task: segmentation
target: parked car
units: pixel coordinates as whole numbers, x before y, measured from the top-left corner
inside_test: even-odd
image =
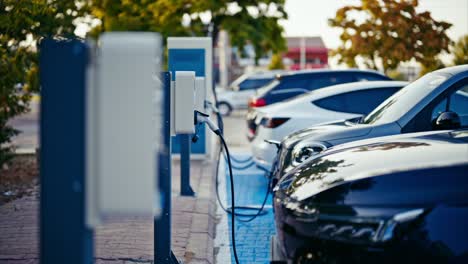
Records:
[[[255,161],[258,166],[268,171],[271,169],[271,165],[275,157],[277,147],[273,144],[267,142],[264,140],[271,140],[279,142],[286,136],[294,132],[311,126],[330,121],[361,117],[368,114],[385,100],[403,87],[408,84],[407,82],[389,81],[374,81],[370,82],[358,82],[336,85],[313,91],[277,104],[264,107],[258,109],[255,122],[249,126],[249,137],[253,139],[251,144],[253,156]]]
[[[468,129],[451,131],[423,132],[369,140],[364,144],[327,150],[315,157],[308,160],[285,175],[274,189],[273,198],[277,237],[272,246],[276,260],[291,260],[296,263],[468,263],[468,192]]]
[[[390,78],[376,71],[355,69],[341,70],[318,69],[314,70],[305,70],[281,74],[273,81],[259,90],[258,95],[249,100],[249,108],[260,107],[283,101],[310,91],[337,84],[361,81],[392,80]]]
[[[390,97],[364,118],[339,121],[308,128],[291,134],[284,138],[277,153],[272,172],[273,177],[277,180],[285,173],[309,158],[332,146],[358,140],[396,134],[446,129],[452,129],[460,127],[468,127],[468,65],[447,68],[430,73],[405,87]]]
[[[266,71],[244,74],[231,83],[230,87],[227,90],[223,89],[218,89],[218,94],[217,94],[219,103],[218,106],[220,112],[224,115],[229,115],[233,109],[246,109],[248,100],[252,97],[256,95],[258,89],[266,85],[275,79],[277,75],[286,72],[281,70],[275,70],[273,71]]]

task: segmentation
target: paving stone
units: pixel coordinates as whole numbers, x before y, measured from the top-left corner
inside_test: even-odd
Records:
[[[194,197],[179,197],[180,171],[180,162],[176,161],[173,163],[172,216],[172,249],[177,258],[186,261],[183,263],[214,263],[213,250],[215,199],[214,193],[209,190],[214,188],[214,176],[211,172],[212,162],[192,161],[191,176],[191,182],[195,192],[202,194]],[[95,230],[95,264],[120,264],[153,263],[153,234],[154,230],[152,217],[113,217],[106,220],[105,224]],[[15,200],[0,207],[0,263],[28,264],[33,263],[38,263],[39,247],[38,248],[39,233],[38,196],[34,195]],[[186,256],[191,256],[190,261],[186,260]]]

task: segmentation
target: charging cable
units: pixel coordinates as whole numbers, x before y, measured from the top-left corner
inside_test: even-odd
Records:
[[[243,164],[237,166],[233,164],[234,165],[232,165],[235,170],[242,170],[246,169],[255,165],[255,162],[251,161],[250,162],[244,165],[241,165]],[[225,160],[226,161],[227,161],[227,157],[225,153],[223,151],[223,153]],[[232,160],[234,160],[232,156],[231,159]]]
[[[218,126],[213,123],[207,114],[202,113],[198,111],[195,111],[195,125],[202,123],[206,123],[211,130],[217,135],[219,136],[223,146],[226,152],[227,157],[229,166],[231,197],[231,206],[232,210],[231,219],[231,234],[232,246],[235,260],[236,264],[239,264],[239,260],[238,258],[235,237],[235,200],[234,185],[233,176],[230,158],[230,154],[226,143],[221,131]]]
[[[242,163],[251,162],[254,164],[253,159],[254,158],[250,156],[249,158],[248,156],[248,158],[244,160],[240,160],[233,157],[231,157],[232,160],[238,163]]]
[[[226,154],[228,153],[223,153],[223,148],[224,147],[220,146],[216,168],[216,193],[218,202],[220,206],[225,212],[235,216],[242,217],[249,217],[248,219],[238,218],[239,221],[244,222],[248,222],[252,221],[256,218],[261,215],[266,215],[268,212],[264,210],[269,193],[270,195],[271,183],[270,177],[268,182],[266,194],[261,206],[260,207],[244,206],[238,206],[234,208],[243,211],[255,211],[255,213],[243,213],[235,212],[235,210],[232,210],[232,206],[227,208],[223,204],[219,196],[219,165],[221,154],[225,154],[225,158],[228,162],[230,170],[232,171],[232,168],[239,169],[245,169],[253,165],[255,163],[252,163],[242,167],[237,167],[233,166],[231,161],[233,157]],[[218,115],[218,119],[220,119],[222,124],[222,117],[219,111],[213,111]],[[205,118],[207,118],[206,115],[205,113]],[[223,134],[221,131],[221,135]]]
[[[202,123],[206,123],[213,132],[220,137],[222,143],[220,147],[216,167],[216,196],[221,208],[227,213],[231,215],[231,237],[234,256],[236,264],[239,264],[235,239],[235,223],[236,217],[250,217],[246,219],[242,218],[236,219],[242,222],[250,222],[257,218],[258,216],[267,214],[268,212],[264,210],[271,188],[271,177],[269,180],[265,196],[261,206],[260,207],[240,206],[235,206],[234,182],[233,177],[233,167],[236,169],[245,169],[253,165],[252,156],[244,160],[238,160],[230,156],[229,150],[226,143],[223,135],[224,129],[224,124],[222,116],[214,105],[210,101],[205,101],[205,107],[210,109],[216,114],[218,126],[213,123],[207,114],[195,110],[195,125]],[[222,152],[229,166],[231,201],[231,207],[226,208],[221,201],[219,194],[219,164]],[[250,162],[250,163],[241,167],[234,167],[231,162],[231,159],[239,163],[243,163]],[[235,212],[238,210],[253,210],[257,212],[252,214]],[[218,103],[215,89],[213,88],[214,97],[216,102]],[[196,141],[198,137],[191,139]],[[225,152],[222,151],[224,147]]]

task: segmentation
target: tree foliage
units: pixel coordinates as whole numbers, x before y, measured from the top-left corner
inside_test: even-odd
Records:
[[[451,50],[451,51],[454,56],[454,64],[457,65],[468,64],[468,35],[464,35],[466,36],[461,37],[454,45]]]
[[[268,69],[272,70],[283,69],[285,68],[283,62],[283,57],[281,53],[277,53],[272,55],[271,61],[268,67]]]
[[[103,31],[133,30],[140,31],[144,30],[159,32],[165,37],[172,36],[201,36],[212,35],[215,41],[220,30],[226,30],[230,35],[231,44],[238,47],[242,50],[248,44],[252,44],[256,54],[256,60],[271,51],[276,52],[284,50],[286,47],[284,38],[282,37],[283,29],[277,22],[288,17],[284,9],[284,0],[246,0],[238,1],[216,0],[126,0],[116,1],[96,0],[92,2],[92,14],[103,22],[91,32],[94,36]]]
[[[11,149],[8,145],[12,137],[19,132],[7,125],[8,120],[27,111],[32,92],[39,90],[38,73],[38,55],[36,51],[36,45],[43,37],[48,36],[54,37],[71,35],[75,29],[73,21],[85,13],[85,3],[81,1],[39,0],[1,0],[0,5],[0,167],[11,155]],[[22,92],[18,91],[17,86],[23,87]]]
[[[355,6],[346,6],[337,10],[335,18],[329,20],[329,25],[343,30],[340,36],[343,44],[332,53],[338,56],[340,62],[352,66],[357,66],[356,59],[360,57],[369,68],[381,69],[386,72],[390,69],[394,69],[402,62],[409,61],[413,59],[426,67],[436,64],[437,55],[444,51],[448,51],[450,40],[445,31],[451,27],[450,23],[434,20],[429,12],[417,12],[418,0],[362,0],[362,4]]]

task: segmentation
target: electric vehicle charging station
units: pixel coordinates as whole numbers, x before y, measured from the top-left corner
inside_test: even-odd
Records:
[[[207,124],[216,134],[221,133],[205,112],[207,89],[211,81],[204,77],[196,77],[195,71],[177,71],[174,75],[175,81],[171,81],[170,73],[164,73],[158,78],[161,61],[161,40],[157,34],[120,32],[102,34],[99,46],[77,40],[67,41],[45,40],[41,46],[41,83],[42,89],[41,132],[41,263],[91,263],[93,258],[93,230],[109,216],[122,215],[154,215],[161,212],[163,216],[155,218],[155,263],[178,263],[170,247],[171,154],[170,134],[184,134],[189,138]],[[164,199],[159,199],[160,193],[156,186],[160,186]],[[158,184],[156,174],[164,180]],[[204,129],[200,137],[210,132]],[[73,102],[67,100],[72,95]],[[158,169],[158,159],[161,165]]]
[[[101,45],[94,54],[93,45],[77,40],[60,41],[54,40],[44,40],[41,44],[40,70],[41,94],[41,159],[40,172],[41,178],[40,239],[41,263],[55,264],[62,263],[93,263],[93,229],[108,215],[154,215],[160,211],[159,196],[156,179],[157,157],[162,109],[158,108],[162,99],[162,89],[155,76],[159,71],[161,60],[161,39],[157,33],[105,33],[101,38]]]
[[[205,101],[209,93],[212,89],[212,39],[208,37],[169,37],[167,41],[168,51],[168,68],[171,73],[174,80],[177,71],[195,71],[195,77],[205,77]],[[212,138],[209,132],[206,128],[204,124],[198,126],[198,138],[197,142],[192,142],[190,134],[184,134],[176,136],[172,143],[172,153],[176,154],[180,154],[181,168],[181,176],[183,180],[181,183],[181,195],[191,196],[195,195],[190,185],[190,159],[204,159],[211,155]],[[177,82],[174,89],[177,90]]]

